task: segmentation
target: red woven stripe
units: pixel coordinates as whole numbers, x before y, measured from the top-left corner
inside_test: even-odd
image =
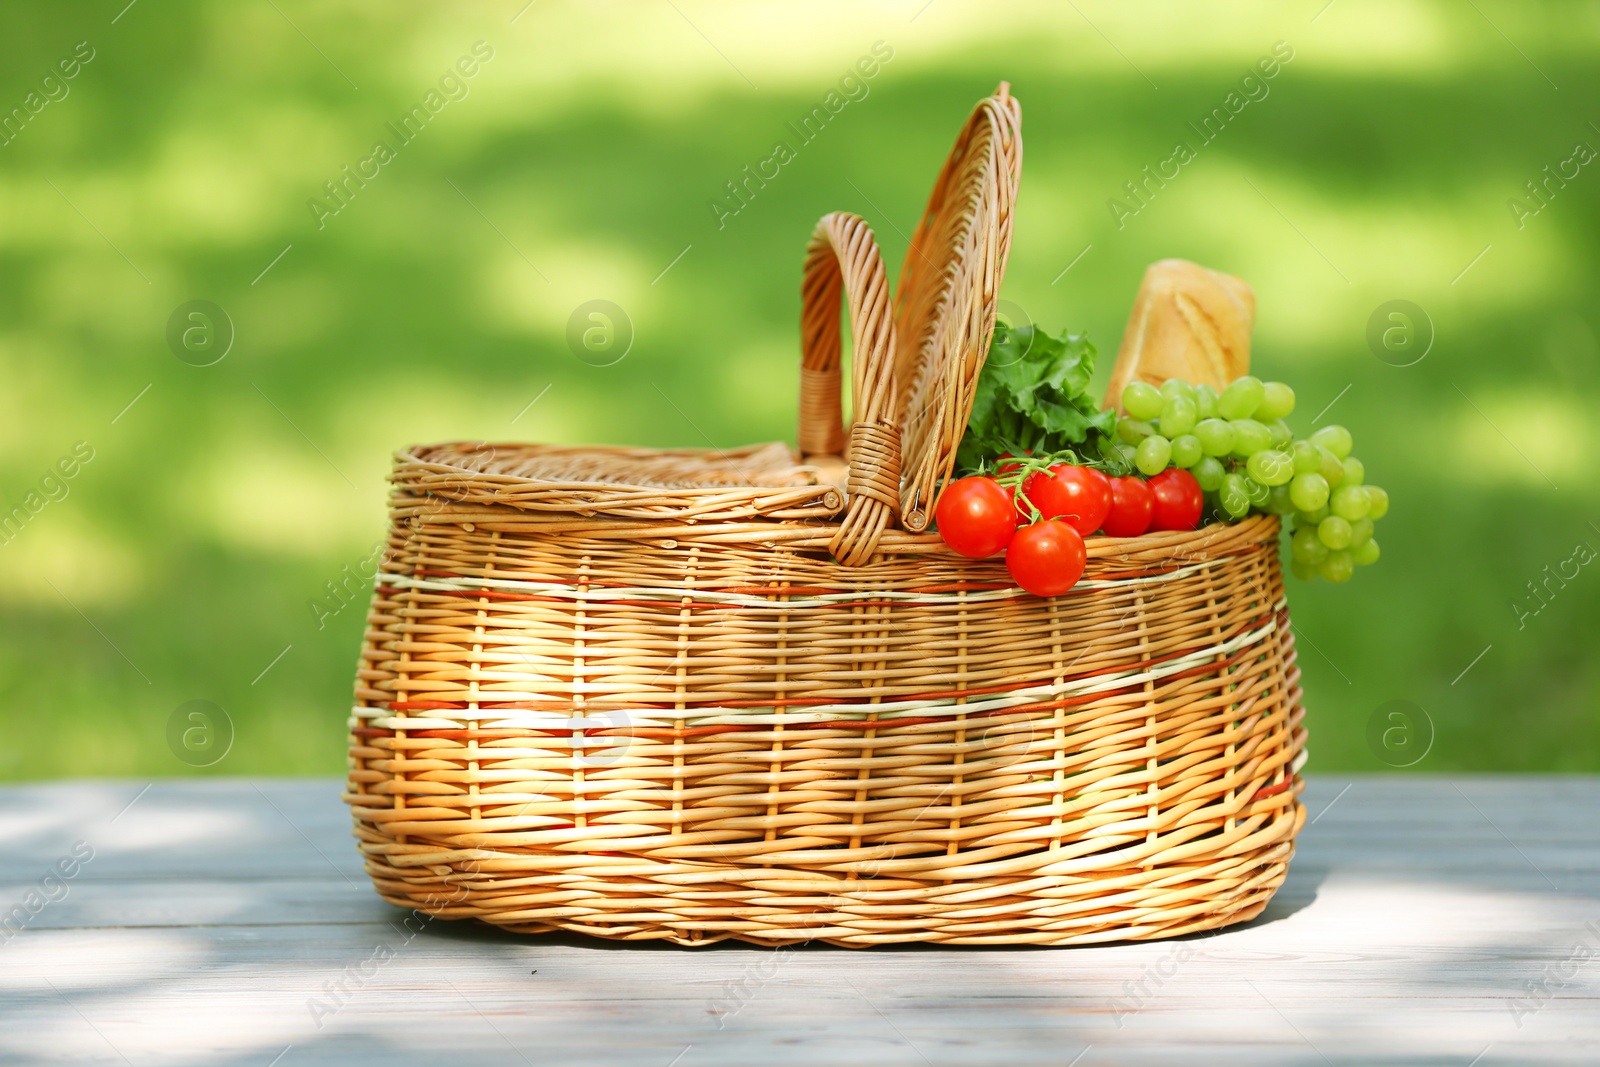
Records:
[[[824,596],[848,591],[830,587],[765,585],[759,586],[702,587],[683,590],[681,598],[692,601],[687,605],[677,604],[670,598],[639,600],[611,600],[603,603],[631,606],[671,605],[676,608],[735,608],[740,606],[714,603],[693,603],[694,595],[701,593],[755,596]],[[376,591],[389,596],[407,592],[490,600],[568,602],[564,597],[500,590],[401,590],[393,586],[379,585]],[[1008,582],[979,582],[959,580],[951,582],[907,587],[885,591],[921,595],[995,591],[1013,588]],[[1151,577],[1170,573],[1185,564],[1089,575],[1090,580],[1111,581]],[[415,577],[455,580],[471,580],[484,577],[445,570],[422,569],[412,572]],[[580,583],[590,589],[636,588],[636,584],[598,581]],[[1249,553],[1250,548],[1208,555],[1201,562],[1211,562]],[[850,601],[861,606],[891,604],[895,601]],[[1077,589],[1062,595],[1082,595],[1095,590]]]
[[[408,737],[463,741],[512,739],[530,737],[642,737],[667,740],[736,732],[755,732],[771,730],[781,724],[713,724],[704,726],[675,728],[618,726],[583,729],[535,728],[491,728],[469,727],[405,731]],[[902,717],[885,720],[837,720],[802,724],[808,730],[826,729],[864,731],[888,727],[944,723],[963,714],[970,721],[1029,712],[1057,710],[1081,705],[1109,697],[1141,694],[1144,683],[1139,682],[1115,689],[1067,696],[996,709],[934,716]],[[1243,659],[1260,653],[1252,649],[1242,649],[1221,661],[1203,664],[1169,676],[1164,681],[1193,677],[1233,666]],[[358,726],[351,731],[356,737],[395,737],[394,729]],[[592,705],[582,708],[572,704],[569,710],[596,712],[607,710],[659,710],[642,708],[599,709]],[[1281,785],[1268,792],[1258,794],[1256,800],[1282,790]],[[555,711],[557,706],[540,705]]]
[[[808,707],[835,704],[871,705],[878,697],[837,697],[833,698],[755,698],[743,700],[684,700],[685,709],[678,709],[678,701],[652,703],[640,702],[614,703],[598,699],[579,704],[572,701],[540,700],[495,701],[479,699],[476,703],[481,710],[508,710],[589,711],[593,712],[638,710],[668,712],[703,706],[735,708],[766,707]],[[1175,651],[1162,656],[1066,675],[1064,681],[1077,681],[1133,669],[1143,670],[1204,650],[1196,648]],[[954,699],[1011,692],[1032,686],[996,684],[992,686],[929,692],[894,699]],[[393,701],[386,705],[390,711],[467,710],[470,702],[425,700]],[[1224,635],[1219,643],[1224,643],[1261,624],[1265,617],[1256,617]],[[1214,661],[1167,677],[1172,678],[1188,677],[1215,669],[1219,664]],[[1247,649],[1231,655],[1223,664],[1233,664],[1243,654],[1259,654]]]

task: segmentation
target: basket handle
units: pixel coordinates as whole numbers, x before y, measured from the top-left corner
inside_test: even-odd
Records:
[[[872,556],[885,529],[899,519],[901,455],[897,392],[894,380],[895,336],[887,277],[874,235],[861,217],[837,211],[819,220],[808,247],[802,291],[802,357],[798,445],[803,457],[843,456],[848,466],[846,510],[829,548],[845,565],[860,566]],[[849,302],[852,342],[852,387],[854,422],[847,435],[842,425],[839,318],[841,289]]]

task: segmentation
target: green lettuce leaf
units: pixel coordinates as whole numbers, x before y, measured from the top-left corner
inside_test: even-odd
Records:
[[[1102,409],[1088,394],[1097,352],[1084,335],[1067,333],[1058,338],[1033,325],[1014,328],[997,321],[987,360],[980,374],[971,415],[955,463],[959,472],[969,472],[1005,453],[1079,451],[1098,455],[1101,443],[1114,430],[1115,412]]]

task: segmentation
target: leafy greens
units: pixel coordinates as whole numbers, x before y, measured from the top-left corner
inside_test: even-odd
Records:
[[[1097,456],[1115,426],[1115,411],[1101,407],[1087,394],[1097,353],[1084,334],[1065,333],[1057,338],[1034,325],[1012,327],[1002,321],[996,323],[988,357],[981,371],[971,415],[956,456],[957,470],[970,473],[1004,453],[1037,455],[1071,450]]]

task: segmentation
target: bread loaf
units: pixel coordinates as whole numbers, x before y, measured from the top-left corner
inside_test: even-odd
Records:
[[[1248,373],[1255,302],[1253,291],[1244,280],[1184,260],[1170,259],[1154,262],[1146,271],[1121,344],[1104,405],[1121,410],[1120,395],[1129,381],[1140,380],[1157,386],[1171,377],[1194,384],[1207,383],[1220,392],[1232,380]]]

